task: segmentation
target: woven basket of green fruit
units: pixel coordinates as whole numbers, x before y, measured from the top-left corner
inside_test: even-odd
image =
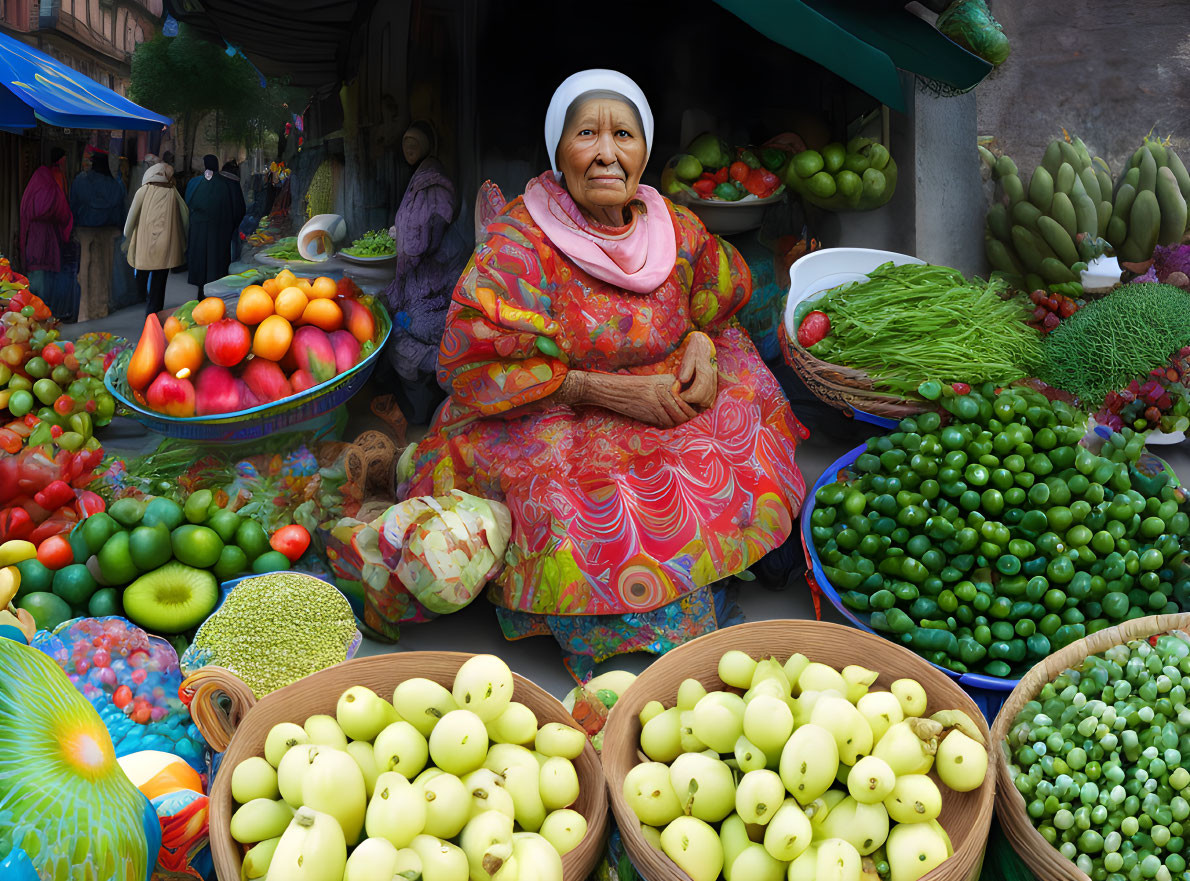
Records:
[[[1002,708],[992,731],[993,761],[998,786],[996,812],[1005,836],[1036,877],[1054,881],[1088,881],[1092,878],[1184,878],[1183,827],[1190,814],[1185,796],[1190,778],[1180,755],[1190,731],[1184,705],[1190,659],[1190,614],[1172,614],[1131,619],[1077,641],[1043,659],[1019,683]]]
[[[210,833],[214,863],[220,881],[250,878],[393,878],[404,872],[425,878],[531,877],[547,881],[586,881],[602,854],[607,822],[607,802],[598,756],[563,705],[536,684],[515,674],[496,656],[443,652],[404,652],[347,661],[273,692],[257,703],[232,674],[224,674],[225,686],[197,690],[191,710],[205,738],[227,747],[211,793]]]
[[[697,639],[654,661],[618,699],[605,725],[602,761],[615,817],[624,843],[641,876],[657,881],[833,878],[848,881],[879,877],[893,881],[974,881],[979,875],[993,809],[995,778],[987,770],[987,725],[973,701],[941,672],[908,651],[872,635],[825,622],[775,620],[738,625]]]

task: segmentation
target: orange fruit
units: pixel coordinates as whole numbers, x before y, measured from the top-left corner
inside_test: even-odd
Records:
[[[295,322],[300,319],[308,303],[308,296],[299,288],[291,286],[284,289],[278,294],[274,305],[276,314],[291,322]]]
[[[310,300],[303,313],[299,323],[303,325],[313,325],[327,332],[339,329],[343,324],[343,313],[337,303],[332,299],[319,298]]]
[[[172,341],[173,338],[185,328],[180,320],[175,315],[170,315],[163,324],[163,331],[167,342]]]
[[[274,312],[274,300],[259,286],[254,285],[246,287],[242,292],[236,306],[236,319],[247,325],[254,325],[258,324]]]
[[[275,298],[281,289],[280,283],[274,278],[264,279],[260,287],[271,297]]]
[[[255,332],[252,347],[252,353],[256,356],[273,361],[280,361],[289,350],[293,335],[293,329],[289,322],[279,315],[274,314],[267,317],[260,323]]]
[[[337,294],[337,283],[332,279],[328,277],[319,277],[312,282],[310,298],[318,298],[333,299]]]
[[[300,278],[293,284],[298,288],[310,299],[312,292],[312,286],[310,281],[304,278]]]
[[[288,269],[284,269],[275,277],[279,286],[282,290],[286,287],[296,284],[297,278],[293,272]]]
[[[222,299],[215,297],[206,297],[193,308],[192,317],[197,325],[209,325],[225,318],[225,305]]]
[[[169,373],[179,378],[187,378],[197,373],[204,360],[204,347],[198,336],[202,331],[180,332],[169,343],[165,351],[164,358],[165,366]]]

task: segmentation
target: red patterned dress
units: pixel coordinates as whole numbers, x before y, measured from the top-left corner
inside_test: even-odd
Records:
[[[456,488],[508,504],[515,526],[503,572],[491,589],[507,636],[552,632],[570,651],[596,659],[631,649],[662,650],[715,628],[714,603],[706,586],[749,567],[788,538],[806,490],[793,453],[805,432],[747,335],[732,318],[751,296],[750,272],[734,248],[709,233],[692,212],[668,202],[677,241],[677,261],[667,279],[651,293],[637,294],[596,279],[552,245],[518,197],[495,219],[455,290],[439,358],[439,379],[453,391],[417,452],[407,495],[437,495]],[[569,370],[637,374],[676,373],[689,335],[705,331],[716,345],[720,376],[715,406],[679,427],[661,430],[595,406],[573,408],[550,401]]]

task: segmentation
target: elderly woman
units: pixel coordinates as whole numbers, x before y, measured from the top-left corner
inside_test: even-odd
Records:
[[[409,495],[437,495],[456,488],[506,503],[512,511],[514,529],[504,570],[491,590],[507,638],[552,633],[567,651],[571,672],[584,676],[596,661],[626,650],[660,652],[719,626],[712,583],[745,570],[788,538],[806,490],[793,456],[798,438],[807,436],[749,339],[731,318],[750,296],[750,271],[733,248],[708,232],[696,216],[640,183],[652,141],[654,120],[644,95],[632,80],[614,71],[590,70],[569,77],[554,94],[545,119],[546,140],[554,171],[530,181],[523,197],[512,201],[492,224],[455,290],[439,358],[441,379],[453,392],[413,456]]]

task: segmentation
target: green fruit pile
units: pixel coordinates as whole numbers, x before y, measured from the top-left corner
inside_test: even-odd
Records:
[[[880,207],[891,199],[896,187],[897,167],[887,148],[869,138],[857,137],[847,143],[831,142],[820,151],[809,149],[794,155],[784,173],[785,183],[800,194],[805,201],[829,211],[866,211]]]
[[[1176,153],[1163,142],[1147,138],[1131,158],[1128,169],[1114,185],[1106,163],[1097,157],[1093,160],[1085,144],[1078,138],[1056,139],[1049,144],[1041,162],[1025,186],[1012,159],[1006,155],[997,157],[981,146],[980,154],[997,184],[997,198],[987,213],[985,247],[992,268],[1007,275],[1016,286],[1033,290],[1076,281],[1088,263],[1110,245],[1122,261],[1142,262],[1151,258],[1155,245],[1179,243],[1187,227],[1187,203],[1190,198],[1190,175]]]
[[[191,494],[184,507],[165,497],[117,499],[107,511],[90,515],[75,528],[69,538],[75,562],[53,572],[35,558],[19,563],[21,586],[17,601],[20,607],[45,611],[54,626],[74,616],[123,615],[153,633],[178,634],[198,626],[213,610],[219,598],[218,583],[249,572],[264,573],[289,569],[289,559],[271,548],[267,532],[255,521],[218,506],[208,489]]]

